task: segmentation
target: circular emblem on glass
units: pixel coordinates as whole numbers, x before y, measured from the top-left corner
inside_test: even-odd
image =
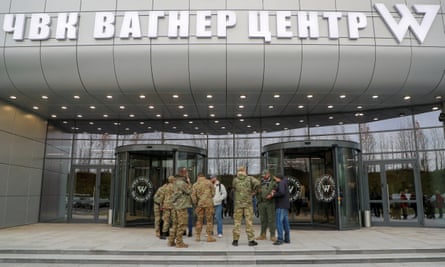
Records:
[[[317,200],[319,201],[326,202],[330,202],[334,199],[336,194],[335,187],[336,187],[335,182],[332,176],[327,174],[326,174],[316,180],[315,185],[315,195]]]
[[[297,199],[301,199],[301,184],[299,180],[296,178],[291,176],[289,177],[288,178],[289,197],[289,201],[292,202],[296,201]]]
[[[135,201],[140,202],[145,202],[152,198],[153,192],[153,187],[151,182],[149,178],[148,177],[140,176],[142,177],[138,177],[132,182],[131,187],[131,195]]]

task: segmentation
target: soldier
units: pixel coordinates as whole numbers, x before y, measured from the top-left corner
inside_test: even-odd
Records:
[[[238,242],[240,235],[240,228],[243,215],[244,215],[246,226],[246,233],[249,241],[248,246],[256,246],[258,243],[254,240],[255,238],[253,226],[253,209],[252,196],[255,194],[259,187],[260,183],[257,179],[247,175],[245,166],[238,169],[237,175],[234,179],[232,184],[234,191],[234,218],[233,239],[232,246],[238,246]]]
[[[160,187],[159,187],[153,197],[154,203],[154,225],[156,236],[156,237],[160,237],[161,227],[161,198],[163,202],[163,200],[165,195],[165,189],[168,184],[168,180],[167,183],[164,184]]]
[[[183,234],[187,225],[188,219],[187,208],[192,207],[192,204],[190,195],[192,191],[192,187],[188,175],[186,167],[181,167],[175,177],[175,181],[173,185],[174,192],[172,196],[172,204],[173,208],[172,217],[172,226],[168,240],[168,246],[175,246],[178,248],[186,248],[189,246],[183,242]]]
[[[164,192],[163,198],[161,198],[159,202],[160,204],[162,215],[162,229],[160,237],[162,239],[166,239],[169,235],[169,228],[171,227],[172,223],[172,219],[173,207],[172,198],[174,190],[174,185],[172,184],[176,181],[174,176],[169,176],[168,179],[168,183],[163,190]]]
[[[271,199],[267,199],[267,197],[271,192],[277,185],[275,181],[271,176],[269,170],[263,170],[263,176],[261,180],[261,188],[259,193],[257,197],[259,214],[260,218],[261,227],[261,231],[260,236],[257,237],[256,240],[266,240],[266,234],[267,228],[269,228],[270,236],[270,240],[274,242],[277,240],[275,234],[276,227],[275,212],[275,200]]]
[[[198,176],[197,181],[193,184],[191,197],[193,204],[196,208],[197,221],[196,222],[196,241],[200,241],[200,235],[202,230],[204,218],[205,215],[206,224],[207,242],[214,242],[217,240],[212,236],[213,226],[213,221],[214,211],[213,202],[213,198],[215,194],[215,188],[210,180],[208,180],[201,172]]]

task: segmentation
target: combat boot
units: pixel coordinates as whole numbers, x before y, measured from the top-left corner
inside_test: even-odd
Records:
[[[208,242],[216,242],[216,240],[213,236],[209,235],[208,234],[207,241]]]
[[[188,245],[184,243],[177,243],[176,246],[176,248],[188,248]]]
[[[273,242],[277,241],[277,238],[275,236],[271,236],[273,237],[270,237],[270,240]]]
[[[156,231],[156,237],[158,237],[159,239],[160,235],[160,231]]]
[[[196,234],[195,241],[199,242],[200,240],[200,235],[198,234]]]
[[[168,240],[170,241],[168,241],[168,246],[173,247],[177,246],[175,245],[177,244],[173,241]]]
[[[257,240],[266,240],[266,235],[264,234],[262,234],[255,239]]]
[[[251,240],[250,242],[249,240],[248,246],[255,246],[259,244],[254,240]]]
[[[164,239],[163,240],[167,239],[168,235],[169,236],[168,232],[162,232],[160,235],[160,239]]]

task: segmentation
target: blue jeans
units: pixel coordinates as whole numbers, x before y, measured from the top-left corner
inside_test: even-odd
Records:
[[[187,208],[188,216],[188,233],[192,233],[193,223],[193,208]]]
[[[217,234],[223,234],[223,230],[222,215],[222,204],[214,206],[214,210],[215,214],[217,229]]]
[[[290,242],[290,229],[288,217],[288,209],[284,209],[278,208],[276,210],[276,219],[277,233],[277,237],[278,241],[284,242]],[[284,231],[284,239],[283,236],[283,229]]]

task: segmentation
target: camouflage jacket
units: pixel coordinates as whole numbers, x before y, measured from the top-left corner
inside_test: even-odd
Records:
[[[277,185],[276,181],[270,176],[267,180],[263,178],[261,180],[261,188],[260,192],[257,196],[257,199],[258,203],[269,203],[274,204],[274,199],[267,199],[266,196],[271,193],[272,190],[276,189]]]
[[[245,174],[238,174],[238,176],[234,178],[232,185],[234,190],[234,204],[235,208],[239,208],[252,207],[253,203],[252,200],[252,196],[256,193],[260,186],[260,182],[256,179],[254,177],[248,176]]]
[[[173,191],[172,200],[173,208],[177,210],[184,209],[192,207],[192,203],[190,195],[191,195],[192,190],[192,186],[188,183],[186,182],[184,177],[179,176],[175,176],[176,180],[173,184]]]
[[[191,198],[192,198],[193,205],[197,207],[213,207],[213,198],[215,194],[215,188],[211,181],[206,179],[206,177],[202,176],[198,177],[197,181],[194,185],[193,183]]]
[[[153,199],[156,204],[161,205],[162,205],[163,201],[164,201],[166,189],[168,185],[169,184],[165,184],[160,187],[159,187],[154,195]]]
[[[173,207],[173,200],[174,188],[174,184],[172,183],[168,183],[165,187],[164,192],[164,196],[163,201],[160,202],[162,208],[165,209],[172,209]]]

